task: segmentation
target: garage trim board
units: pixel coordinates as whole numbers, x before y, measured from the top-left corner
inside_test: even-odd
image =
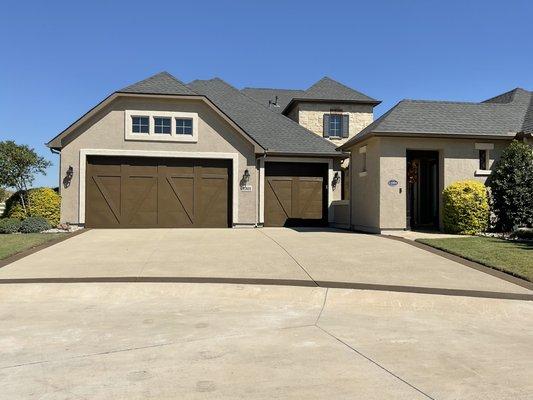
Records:
[[[228,159],[232,161],[232,221],[233,225],[238,224],[238,200],[239,180],[238,157],[237,153],[192,152],[156,151],[131,150],[99,149],[80,149],[79,168],[80,173],[79,184],[79,223],[85,224],[86,175],[87,161],[87,156],[116,156],[139,157],[162,158],[185,158],[208,159]]]

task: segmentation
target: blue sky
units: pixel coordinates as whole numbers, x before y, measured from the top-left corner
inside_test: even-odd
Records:
[[[517,87],[533,90],[533,41],[529,23],[533,14],[533,1],[443,1],[415,0],[314,2],[310,1],[145,1],[10,1],[3,4],[0,16],[0,140],[10,139],[30,145],[54,163],[46,177],[39,177],[34,184],[57,186],[57,158],[43,144],[114,90],[163,70],[168,71],[185,82],[217,76],[240,88],[246,86],[292,88],[306,88],[325,74],[384,102],[376,110],[377,117],[403,98],[478,101]]]

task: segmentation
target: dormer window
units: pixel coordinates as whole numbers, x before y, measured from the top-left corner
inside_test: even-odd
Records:
[[[342,111],[332,111],[332,112],[328,114],[324,114],[323,118],[323,136],[329,138],[334,138],[338,139],[343,138],[348,138],[349,134],[349,115],[345,114],[342,114]]]

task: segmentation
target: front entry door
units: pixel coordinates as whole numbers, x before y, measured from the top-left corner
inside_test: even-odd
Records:
[[[438,229],[439,223],[439,184],[438,177],[439,171],[437,151],[407,151],[407,181],[408,185],[407,196],[407,224],[410,229]]]

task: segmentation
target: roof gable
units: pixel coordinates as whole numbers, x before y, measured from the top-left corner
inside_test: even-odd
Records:
[[[197,95],[183,83],[167,72],[164,71],[119,90],[116,92],[123,93],[154,94],[183,95]]]
[[[304,99],[313,99],[343,101],[352,101],[373,103],[378,101],[360,92],[338,82],[328,77],[324,77],[310,87],[301,98]]]
[[[326,102],[331,102],[362,103],[376,105],[381,102],[360,92],[338,82],[328,77],[324,77],[306,90],[292,89],[258,88],[253,88],[247,87],[241,90],[243,93],[251,97],[265,106],[269,106],[269,102],[274,102],[277,95],[278,99],[278,103],[279,107],[269,107],[274,111],[280,113],[286,113],[294,103],[301,101]]]

